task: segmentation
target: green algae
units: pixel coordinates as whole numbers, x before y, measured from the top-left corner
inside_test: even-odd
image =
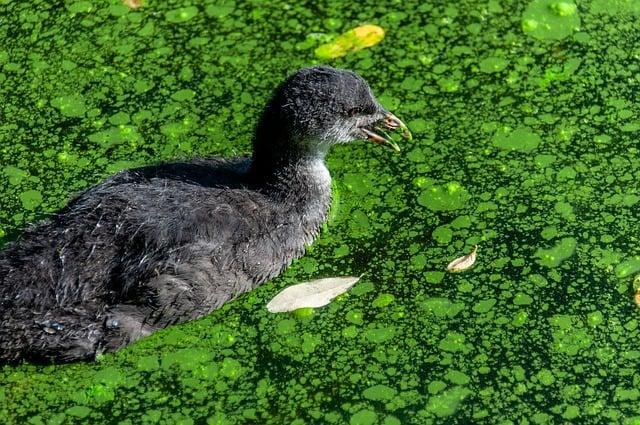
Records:
[[[76,95],[69,95],[67,96],[62,96],[51,99],[51,105],[59,110],[62,115],[68,117],[83,117],[87,109],[83,97]]]
[[[464,305],[459,303],[455,303],[446,298],[431,298],[424,300],[420,303],[423,309],[437,317],[455,317],[460,311],[464,309]]]
[[[461,403],[471,392],[470,390],[460,387],[455,387],[449,390],[448,390],[441,394],[431,397],[426,408],[428,412],[432,413],[438,417],[445,417],[453,415]]]
[[[640,271],[640,255],[632,258],[627,259],[621,262],[616,266],[615,271],[616,276],[620,278],[624,278],[634,274]]]
[[[572,356],[583,355],[588,348],[592,345],[593,341],[587,330],[582,326],[583,322],[576,316],[564,315],[556,315],[549,319],[552,329],[552,335],[553,341],[551,349],[565,355]]]
[[[527,294],[521,293],[517,293],[513,299],[513,303],[516,305],[528,305],[533,303],[533,298]]]
[[[253,126],[272,89],[293,69],[319,62],[313,50],[337,34],[375,17],[387,34],[383,44],[332,60],[332,64],[361,72],[386,107],[407,122],[417,137],[395,156],[365,142],[334,148],[327,159],[339,197],[318,242],[283,275],[200,320],[163,331],[96,363],[42,367],[25,365],[0,369],[0,423],[209,423],[213,424],[414,423],[637,423],[638,320],[631,293],[637,269],[638,154],[636,94],[638,41],[635,1],[583,2],[404,2],[402,7],[370,3],[322,2],[313,5],[258,2],[149,2],[136,11],[125,10],[119,2],[67,2],[64,6],[38,1],[0,4],[12,33],[2,38],[0,77],[4,119],[0,127],[0,227],[9,240],[34,221],[64,206],[69,197],[122,168],[196,156],[248,154]],[[270,318],[263,306],[284,286],[312,278],[363,273],[367,276],[344,300],[321,309]],[[447,262],[482,239],[482,262],[471,275],[444,274]]]
[[[236,4],[234,1],[225,1],[214,5],[207,5],[205,9],[205,13],[210,16],[217,18],[223,18],[232,13],[235,8]]]
[[[454,234],[452,230],[447,226],[439,226],[432,232],[432,236],[434,240],[435,240],[440,244],[448,244],[452,239]],[[435,209],[434,207],[430,209]],[[426,265],[426,260],[425,263]]]
[[[479,64],[481,71],[487,73],[492,73],[499,72],[505,69],[509,63],[506,59],[499,57],[490,57],[482,60]]]
[[[91,409],[89,407],[85,406],[74,406],[65,410],[65,414],[76,417],[81,419],[87,417],[91,413]]]
[[[375,412],[370,410],[363,410],[358,412],[352,416],[349,422],[350,425],[372,425],[376,423],[378,418]]]
[[[166,12],[165,17],[168,22],[173,23],[180,23],[188,21],[195,17],[198,13],[198,8],[195,6],[186,6],[188,7],[183,7]]]
[[[376,344],[385,342],[393,339],[396,334],[396,330],[391,327],[371,327],[365,331],[363,335],[365,339],[369,342],[376,343]]]
[[[28,190],[23,192],[19,195],[21,203],[23,208],[27,210],[33,210],[41,204],[43,200],[41,192],[37,190]]]
[[[592,0],[590,3],[590,11],[596,14],[619,15],[623,14],[636,15],[640,15],[640,4],[633,0]]]
[[[490,311],[493,307],[496,304],[497,300],[492,298],[493,299],[482,300],[478,302],[473,306],[472,310],[477,313],[486,313]]]
[[[176,92],[171,95],[172,99],[180,102],[190,100],[194,98],[196,94],[193,90],[188,89],[184,89]]]
[[[571,1],[541,0],[533,0],[522,15],[522,28],[524,33],[538,39],[547,40],[555,40],[562,39],[570,35],[580,27],[580,19],[576,5]]]
[[[77,2],[69,3],[67,6],[67,10],[72,13],[85,13],[90,12],[93,8],[93,4],[89,1],[75,1]]]
[[[445,273],[441,271],[429,271],[424,273],[424,276],[425,280],[429,283],[436,284],[440,283],[443,279],[445,275]]]
[[[23,179],[29,176],[29,172],[13,166],[5,166],[2,171],[9,179],[9,183],[13,185],[19,185]]]
[[[459,209],[463,207],[470,197],[469,192],[458,182],[453,181],[445,184],[427,183],[423,186],[423,192],[418,196],[417,200],[419,204],[428,208],[434,211],[446,211]]]
[[[391,294],[384,293],[377,296],[372,303],[373,308],[374,307],[385,307],[392,303],[394,301],[395,297],[395,296]]]
[[[493,136],[493,145],[501,149],[525,152],[529,152],[537,148],[541,141],[540,136],[527,127],[519,127],[512,131],[508,128],[501,129]]]
[[[446,352],[458,352],[467,351],[467,347],[465,343],[466,339],[464,335],[457,332],[449,332],[440,342],[438,346],[440,349]]]
[[[376,385],[363,390],[363,396],[368,399],[381,401],[382,400],[389,400],[394,398],[397,393],[398,392],[394,389],[385,385]]]
[[[455,370],[449,370],[444,376],[444,378],[454,384],[459,385],[464,385],[469,384],[470,380],[471,380],[469,376],[466,374],[462,372]]]
[[[565,260],[571,257],[574,253],[578,242],[573,238],[563,238],[554,246],[548,249],[540,248],[535,252],[534,256],[538,258],[538,262],[542,265],[548,267],[557,267]]]

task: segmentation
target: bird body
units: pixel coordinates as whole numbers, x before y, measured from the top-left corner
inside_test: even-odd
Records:
[[[177,174],[173,164],[122,172],[77,198],[64,210],[25,233],[22,239],[0,252],[0,270],[3,307],[0,331],[1,358],[9,361],[23,357],[36,359],[63,356],[75,359],[93,355],[99,349],[112,350],[169,325],[201,317],[236,296],[279,274],[291,261],[304,253],[305,245],[311,243],[324,220],[330,201],[330,179],[322,163],[301,163],[286,171],[289,187],[272,192],[253,189],[250,177],[242,172],[243,162],[229,163],[215,160],[192,162],[214,174],[238,173],[235,180],[246,186],[210,186],[185,172]],[[315,190],[300,192],[300,184]],[[325,171],[317,176],[315,172],[321,166]],[[29,352],[20,352],[17,347],[25,347]]]
[[[0,250],[0,363],[13,363],[24,359],[32,361],[68,361],[91,359],[101,351],[113,351],[166,326],[202,317],[237,296],[278,275],[312,243],[327,215],[331,197],[331,179],[323,159],[331,144],[345,141],[336,139],[336,127],[353,118],[342,112],[353,102],[375,107],[369,125],[385,116],[361,78],[350,72],[319,66],[295,73],[278,90],[264,113],[254,139],[253,158],[204,159],[145,167],[123,171],[76,197],[62,210],[24,232],[21,238]],[[335,88],[347,84],[361,92],[335,105]],[[318,81],[325,85],[318,92]],[[322,107],[337,111],[319,111]]]

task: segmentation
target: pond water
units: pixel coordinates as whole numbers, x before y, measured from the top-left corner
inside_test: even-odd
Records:
[[[317,62],[352,69],[365,76],[383,104],[408,123],[415,137],[397,154],[365,142],[335,148],[327,159],[336,193],[329,222],[307,255],[281,276],[198,321],[165,330],[92,364],[2,367],[0,371],[0,423],[61,424],[87,423],[148,424],[469,424],[640,423],[640,310],[634,302],[634,276],[640,272],[639,160],[640,2],[632,0],[552,1],[404,1],[378,2],[167,1],[125,2],[0,0],[0,235],[8,241],[32,222],[65,205],[69,197],[122,168],[199,155],[233,155],[249,153],[252,130],[271,90],[290,72]],[[279,290],[295,282],[337,275],[364,275],[356,287],[324,308],[292,314],[269,314],[264,306]],[[378,44],[336,59],[317,59],[316,48],[363,23],[382,26],[386,37]],[[471,251],[478,244],[477,262],[463,273],[445,273],[447,263]]]

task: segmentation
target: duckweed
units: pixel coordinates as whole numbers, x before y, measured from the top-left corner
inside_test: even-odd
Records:
[[[468,191],[458,182],[453,181],[442,185],[431,183],[424,184],[424,189],[418,197],[418,203],[434,211],[439,211],[454,210],[462,208],[469,197]]]
[[[571,1],[541,0],[533,0],[529,5],[523,14],[522,27],[524,32],[529,35],[538,39],[547,40],[556,40],[565,38],[580,28],[580,17],[578,13],[577,6]]]
[[[512,131],[508,129],[502,129],[494,136],[493,141],[494,146],[503,149],[525,152],[531,151],[537,148],[541,140],[540,136],[526,127],[520,127]]]
[[[577,241],[573,238],[564,238],[559,241],[557,245],[549,249],[539,248],[534,255],[539,258],[539,263],[544,266],[551,267],[558,267],[563,261],[572,256],[576,248]]]
[[[316,243],[282,275],[198,321],[169,328],[92,364],[3,366],[0,370],[0,424],[115,423],[301,424],[558,423],[638,423],[638,314],[635,276],[640,272],[638,219],[640,164],[638,153],[638,3],[624,0],[579,2],[565,0],[425,2],[411,0],[391,5],[368,1],[303,3],[211,1],[145,2],[136,9],[120,1],[0,2],[1,24],[12,30],[0,34],[0,90],[4,118],[0,123],[0,236],[6,244],[29,225],[63,207],[70,197],[122,168],[196,156],[249,154],[254,125],[273,88],[296,68],[321,63],[353,69],[367,79],[385,107],[407,122],[415,136],[397,155],[365,141],[334,148],[327,158],[336,194],[330,219]],[[322,308],[275,315],[267,312],[264,305],[286,286],[319,278],[350,275],[363,277],[347,296]],[[385,33],[383,42],[330,59],[318,58],[315,50],[365,22],[376,23]],[[444,274],[446,264],[478,243],[483,257],[469,274]]]

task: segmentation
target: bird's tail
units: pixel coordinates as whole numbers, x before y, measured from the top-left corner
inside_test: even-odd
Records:
[[[20,308],[0,313],[0,364],[14,364],[23,360],[39,363],[60,363],[81,360],[88,360],[94,358],[103,338],[103,323],[93,315],[80,312],[73,312],[58,310],[50,310],[44,313],[36,313],[25,308]]]

